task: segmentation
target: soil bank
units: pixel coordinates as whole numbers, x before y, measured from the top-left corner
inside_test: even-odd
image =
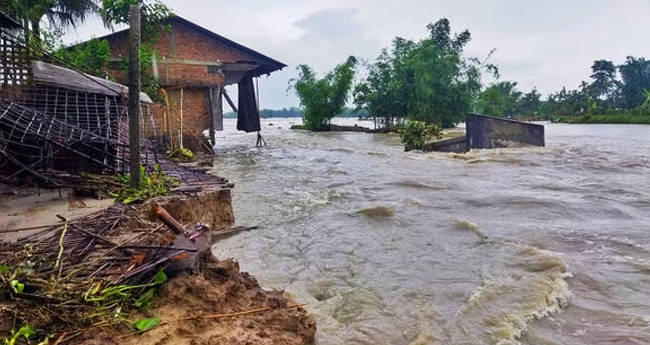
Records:
[[[212,255],[210,249],[213,244],[213,234],[232,226],[234,219],[229,189],[217,189],[155,199],[181,224],[205,223],[213,230],[211,234],[204,235],[198,242],[203,244],[205,250],[194,256],[189,264],[166,268],[171,278],[156,291],[152,306],[144,311],[128,310],[130,320],[154,317],[160,318],[160,325],[146,332],[134,333],[124,327],[111,327],[107,325],[94,325],[81,332],[72,326],[61,327],[66,321],[57,319],[60,315],[53,315],[42,324],[31,324],[41,334],[48,334],[48,327],[55,325],[59,330],[56,334],[57,344],[136,344],[141,345],[158,344],[313,344],[316,328],[314,319],[305,309],[279,291],[269,291],[262,289],[254,278],[239,269],[239,265],[233,260],[219,260]],[[100,212],[112,202],[70,198],[65,190],[60,197],[58,191],[36,195],[2,195],[0,202],[0,228],[5,234],[5,241],[25,235],[22,231],[13,234],[12,229],[57,224],[56,214],[63,214],[70,217]],[[137,214],[124,220],[107,237],[118,243],[132,237],[131,229],[149,229],[168,232],[151,212],[150,203],[145,203],[138,207],[129,209]],[[21,313],[29,313],[29,304],[35,302],[6,299],[0,302],[0,339],[9,337],[11,330],[21,327]]]

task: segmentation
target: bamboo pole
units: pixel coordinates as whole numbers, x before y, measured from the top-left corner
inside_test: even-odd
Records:
[[[179,145],[180,148],[183,148],[183,113],[184,93],[184,89],[185,88],[181,87],[180,92],[180,127],[179,136],[180,140]]]

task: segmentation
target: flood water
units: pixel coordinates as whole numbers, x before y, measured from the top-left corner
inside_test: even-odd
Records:
[[[214,172],[234,182],[233,203],[238,225],[262,225],[262,229],[239,234],[218,242],[214,249],[218,257],[233,257],[265,287],[285,290],[317,317],[317,344],[650,344],[650,126],[580,125],[546,124],[547,148],[485,150],[462,155],[439,153],[404,152],[397,136],[359,133],[313,133],[288,130],[290,120],[265,120],[263,134],[269,146],[255,149],[256,134],[243,135],[232,130],[234,122],[226,122],[227,130],[221,134]]]

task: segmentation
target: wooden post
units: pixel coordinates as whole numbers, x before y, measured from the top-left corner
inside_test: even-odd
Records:
[[[211,121],[210,124],[210,139],[213,149],[216,145],[216,131],[223,131],[223,121],[222,98],[221,94],[222,86],[218,84],[216,87],[212,87],[212,86],[208,88],[208,96],[207,94],[210,110],[209,112]]]
[[[140,83],[141,79],[140,72],[140,6],[130,6],[129,55],[129,85],[128,105],[129,123],[130,164],[131,187],[136,188],[140,188],[141,179],[140,172]]]

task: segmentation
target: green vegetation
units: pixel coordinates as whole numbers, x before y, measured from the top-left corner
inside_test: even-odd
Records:
[[[403,130],[400,130],[401,141],[404,143],[407,150],[418,149],[423,150],[432,138],[440,139],[442,135],[442,129],[437,125],[424,123],[426,122],[409,120]]]
[[[60,32],[64,29],[70,27],[76,27],[79,23],[83,22],[91,15],[97,13],[99,8],[94,0],[0,0],[0,10],[21,22],[23,26],[32,30],[25,32],[25,41],[37,46],[42,46],[44,35],[47,30],[42,30],[41,23],[43,19],[47,19],[53,31]]]
[[[108,41],[94,38],[88,41],[69,48],[62,48],[58,49],[53,53],[56,57],[82,70],[87,73],[97,76],[105,76],[107,72],[107,68],[111,57],[110,46]]]
[[[560,91],[550,94],[544,101],[536,89],[524,94],[516,89],[517,83],[505,81],[494,83],[481,93],[476,111],[490,115],[534,119],[552,120],[570,123],[625,123],[646,124],[650,123],[650,61],[643,58],[638,58],[629,56],[623,64],[616,66],[613,61],[603,60],[595,60],[592,66],[591,82],[583,81],[577,90],[568,90],[563,87]]]
[[[113,70],[127,71],[128,67],[127,57],[117,62],[112,62],[108,41],[95,39],[68,47],[62,46],[61,39],[65,28],[74,27],[92,15],[99,15],[108,29],[116,25],[129,23],[129,6],[134,5],[141,5],[142,9],[141,79],[142,91],[148,94],[155,101],[162,102],[163,100],[159,93],[160,88],[153,75],[151,67],[154,59],[158,59],[162,55],[153,49],[153,44],[161,33],[171,29],[168,20],[172,15],[171,9],[160,0],[102,0],[99,6],[95,0],[0,0],[0,10],[19,20],[27,28],[33,30],[26,32],[26,41],[38,51],[47,50],[59,59],[84,72],[104,78],[116,79],[108,71]],[[42,18],[47,18],[51,26],[42,28],[40,23]]]
[[[179,148],[170,153],[169,153],[168,157],[172,160],[176,162],[191,162],[195,160],[195,156],[193,152],[190,150],[186,148]]]
[[[304,116],[303,111],[295,107],[285,108],[277,110],[268,109],[264,109],[260,110],[260,118],[301,118]],[[367,117],[367,112],[363,110],[359,111],[353,108],[345,108],[341,113],[336,115],[336,117],[351,118],[360,118]],[[229,112],[224,114],[224,118],[237,118],[237,113],[233,112]]]
[[[357,64],[357,58],[350,56],[347,61],[337,66],[324,77],[318,80],[315,72],[307,65],[301,65],[297,67],[299,74],[298,78],[290,80],[290,86],[297,94],[304,109],[304,123],[306,127],[312,130],[325,130],[332,118],[343,112],[351,90]]]
[[[14,345],[21,337],[25,339],[29,344],[31,337],[35,335],[34,329],[31,326],[27,325],[22,327],[17,331],[13,329],[11,331],[11,338],[6,338],[2,340],[2,345]],[[47,344],[44,342],[40,344]]]
[[[119,202],[126,204],[132,203],[137,201],[141,201],[158,196],[163,196],[169,194],[169,189],[179,185],[180,183],[175,179],[166,175],[159,165],[156,165],[151,173],[146,173],[144,166],[141,166],[141,185],[139,189],[128,187],[130,184],[130,173],[116,176],[116,182],[123,184],[124,187],[109,191],[109,195]]]
[[[485,71],[497,75],[496,67],[474,58],[465,58],[464,49],[472,38],[468,30],[452,35],[450,22],[444,18],[427,26],[429,36],[417,42],[399,38],[394,39],[391,49],[385,49],[374,63],[370,65],[368,77],[354,88],[354,102],[358,110],[366,110],[370,117],[381,119],[385,126],[390,127],[402,122],[406,119],[419,121],[447,128],[452,127],[463,120],[466,113],[472,110],[476,99],[481,90],[481,74]]]
[[[498,68],[488,62],[494,50],[483,61],[465,55],[464,50],[472,38],[468,31],[452,34],[449,21],[443,18],[427,26],[430,35],[418,42],[397,37],[389,48],[384,49],[378,58],[368,66],[368,76],[353,87],[354,104],[357,111],[365,111],[364,117],[372,117],[388,128],[403,126],[405,121],[412,120],[438,125],[444,128],[452,127],[463,120],[466,113],[475,112],[500,117],[517,118],[529,120],[558,120],[574,123],[648,123],[650,119],[650,61],[640,57],[628,56],[622,64],[618,65],[608,60],[595,60],[591,67],[590,83],[583,81],[576,90],[564,88],[545,97],[535,88],[527,92],[518,90],[516,81],[499,80]],[[305,111],[316,108],[307,106],[306,101],[324,97],[320,91],[326,89],[309,69],[302,72],[301,76],[311,88],[306,92],[307,98],[300,97]],[[480,80],[486,74],[494,77],[494,81],[485,86]]]

